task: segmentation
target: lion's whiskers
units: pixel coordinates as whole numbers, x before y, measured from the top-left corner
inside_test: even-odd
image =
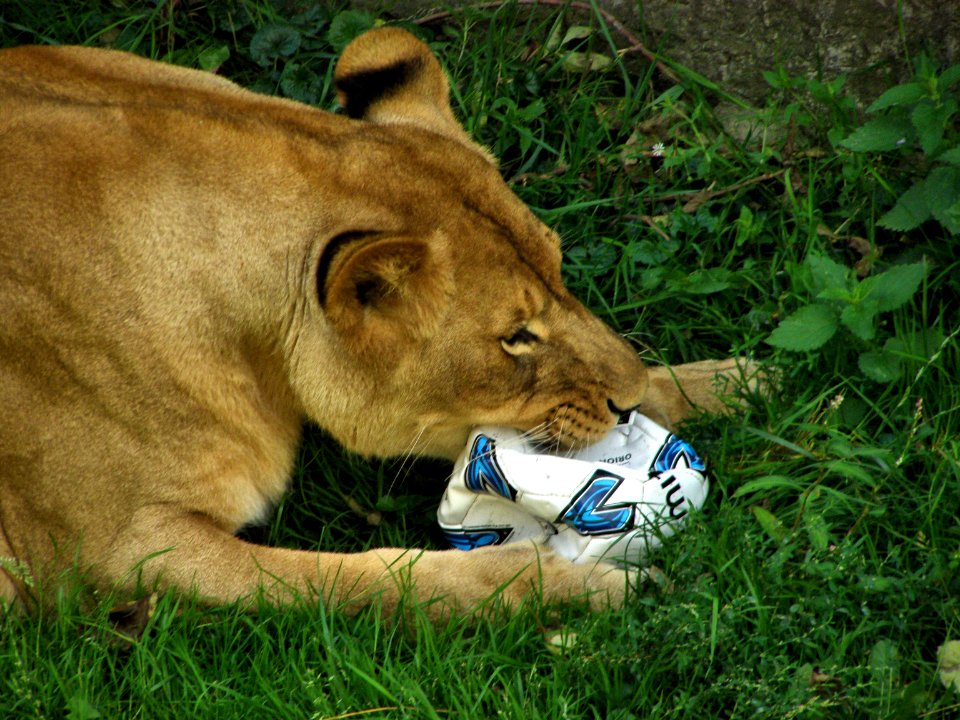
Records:
[[[401,460],[400,465],[394,475],[393,479],[387,489],[387,495],[390,495],[397,483],[401,481],[401,476],[405,477],[404,473],[409,471],[412,466],[412,462],[416,456],[416,450],[422,439],[427,427],[426,425],[422,425],[409,444],[407,449],[401,456]]]

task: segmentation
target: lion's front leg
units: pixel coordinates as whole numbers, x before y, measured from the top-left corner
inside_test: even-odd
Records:
[[[206,517],[160,506],[141,509],[120,539],[115,551],[99,569],[110,579],[125,578],[120,584],[131,587],[138,578],[147,585],[197,593],[202,601],[214,604],[243,601],[253,605],[260,592],[267,602],[283,606],[299,598],[317,599],[350,614],[375,601],[388,616],[394,612],[403,596],[423,604],[429,616],[436,618],[473,612],[495,596],[511,607],[533,593],[552,603],[586,598],[595,608],[620,604],[628,586],[628,574],[608,566],[576,565],[544,548],[528,543],[465,552],[457,550],[432,551],[386,548],[351,554],[323,553],[269,547],[247,543],[222,530]]]
[[[399,568],[413,580],[413,592],[417,602],[440,600],[439,608],[429,605],[429,614],[434,618],[451,611],[457,614],[471,614],[495,601],[512,608],[532,597],[541,598],[549,604],[577,601],[587,602],[594,609],[622,606],[626,592],[637,582],[637,574],[605,563],[575,564],[546,547],[529,542],[519,542],[500,546],[481,548],[469,551],[451,550],[423,552],[419,557],[411,556],[411,551],[388,551],[405,553],[391,568],[392,574]]]
[[[761,382],[756,363],[742,358],[732,358],[724,360],[709,360],[673,366],[648,367],[649,385],[646,396],[639,409],[642,413],[670,429],[698,411],[719,412],[727,409],[730,397],[734,395],[737,388],[745,386],[753,390],[757,389]]]

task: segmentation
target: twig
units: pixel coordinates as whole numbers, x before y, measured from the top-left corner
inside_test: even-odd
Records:
[[[782,169],[774,172],[767,173],[747,179],[726,187],[715,190],[710,189],[685,191],[664,195],[654,198],[656,201],[666,202],[688,198],[696,198],[704,201],[729,194],[737,191],[745,187],[779,178],[785,174],[786,170]]]
[[[656,232],[663,240],[668,241],[670,240],[670,236],[663,228],[658,225],[653,217],[649,215],[625,215],[623,219],[635,220],[639,220],[643,222]]]
[[[616,31],[629,43],[629,47],[622,50],[618,50],[618,54],[623,55],[638,52],[655,65],[661,74],[677,85],[681,84],[680,78],[664,63],[653,53],[610,12],[586,2],[570,2],[566,0],[513,0],[517,5],[534,6],[562,7],[587,12],[595,12],[601,15],[605,22]],[[412,20],[414,24],[425,25],[449,18],[454,15],[454,11],[441,11]],[[494,2],[486,2],[465,6],[474,9],[484,9],[501,8],[507,0],[499,0]]]
[[[945,716],[960,708],[960,704],[955,704],[949,706],[920,713],[917,717],[926,718],[935,715],[941,715]]]
[[[845,534],[845,538],[850,538],[857,530],[867,515],[875,507],[872,503],[872,497],[871,500],[866,503],[856,519],[852,526],[850,526]]]
[[[726,187],[716,190],[689,191],[682,193],[677,193],[676,196],[685,196],[689,195],[694,197],[703,195],[705,200],[711,199],[733,193],[745,187],[779,178],[785,174],[786,170],[782,169],[777,171],[767,173],[747,179]],[[670,196],[657,198],[663,200]]]
[[[513,177],[508,180],[509,184],[513,185],[517,184],[524,185],[530,180],[544,180],[551,179],[562,176],[569,168],[564,165],[559,165],[547,172],[541,173],[529,172],[521,173]]]
[[[712,190],[712,187],[700,190],[681,191],[652,198],[657,202],[667,202],[688,199],[683,208],[685,212],[691,212],[708,200],[735,192],[745,187],[778,178],[785,174],[785,170],[779,170],[754,177],[717,190]],[[624,214],[622,219],[647,221],[650,216],[635,214]],[[690,207],[696,201],[696,206]]]

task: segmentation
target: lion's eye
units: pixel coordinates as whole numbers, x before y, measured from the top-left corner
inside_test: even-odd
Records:
[[[517,349],[520,345],[529,345],[537,342],[540,338],[526,327],[522,327],[509,336],[500,339],[505,350],[509,351]]]

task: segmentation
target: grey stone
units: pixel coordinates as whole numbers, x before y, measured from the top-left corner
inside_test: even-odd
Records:
[[[671,2],[640,1],[636,22],[646,28],[649,37],[660,44],[665,55],[719,83],[723,88],[754,102],[760,102],[769,90],[761,72],[781,66],[792,76],[819,77],[828,80],[851,72],[848,88],[861,101],[869,102],[893,82],[902,80],[908,72],[904,54],[926,49],[939,62],[950,64],[960,61],[960,0],[768,0],[675,0]]]
[[[720,84],[727,91],[760,104],[770,90],[761,72],[783,66],[791,76],[820,77],[828,81],[841,73],[850,74],[848,89],[860,101],[869,102],[892,82],[901,81],[909,74],[904,55],[925,49],[942,64],[960,63],[960,0],[599,0],[599,6],[613,15],[650,48]],[[452,0],[440,4],[401,0],[361,0],[353,4],[373,10],[387,10],[400,17],[419,17],[437,10],[451,9],[475,3]]]

